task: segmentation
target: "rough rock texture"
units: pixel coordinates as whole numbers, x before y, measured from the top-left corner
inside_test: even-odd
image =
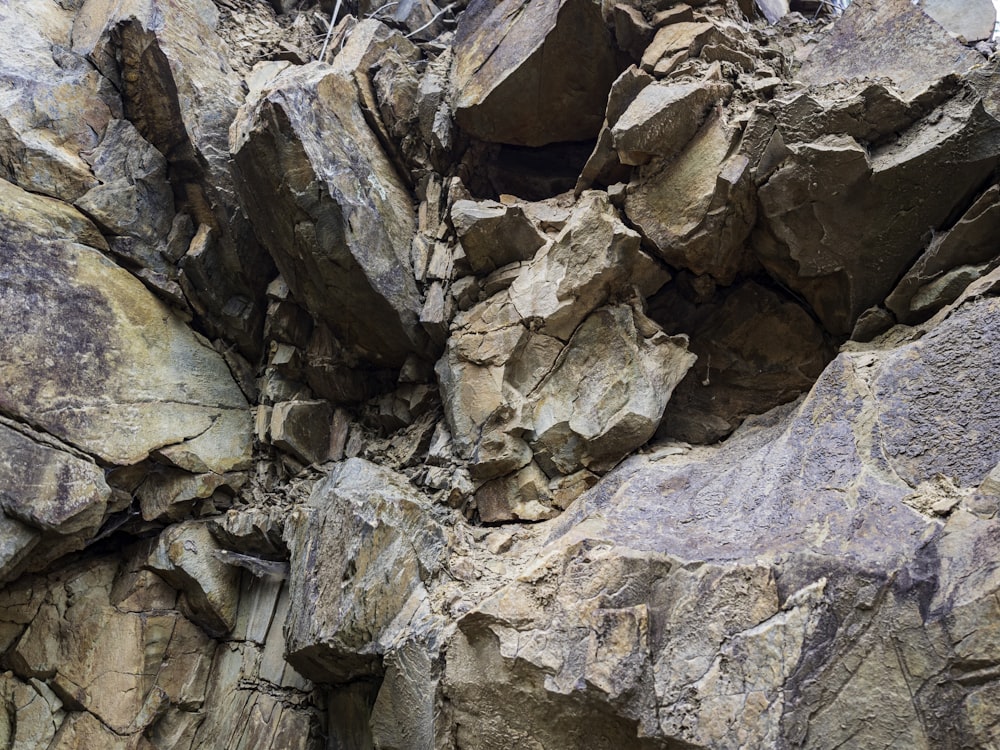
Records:
[[[600,128],[607,93],[617,73],[609,33],[603,23],[598,6],[588,0],[545,0],[541,2],[473,0],[463,15],[456,32],[454,69],[452,79],[455,116],[460,127],[481,140],[527,146],[540,146],[559,141],[576,141],[594,137]]]
[[[496,0],[343,3],[279,0],[20,0],[0,6],[0,251],[0,749],[338,750],[988,748],[1000,743],[1000,564],[1000,415],[995,373],[1000,369],[1000,89],[987,7],[955,0],[873,2]]]
[[[355,358],[399,367],[410,352],[421,351],[424,344],[418,320],[420,301],[407,253],[415,225],[410,199],[363,118],[352,80],[319,64],[280,73],[242,112],[234,125],[234,156],[239,175],[239,188],[257,230],[295,297],[320,321],[328,325]]]

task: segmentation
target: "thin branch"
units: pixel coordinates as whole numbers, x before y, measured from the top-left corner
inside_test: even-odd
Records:
[[[410,38],[433,25],[441,16],[450,11],[455,7],[456,3],[453,2],[446,6],[431,18],[427,23],[404,36]]]
[[[335,7],[331,15],[331,18],[327,34],[318,59],[321,61],[325,61],[325,56],[334,27],[336,23],[336,18],[339,13],[342,4],[342,0],[337,0]]]
[[[399,2],[392,1],[394,2],[388,2],[384,4],[375,10],[368,14],[367,18],[377,17],[382,11],[399,4]]]

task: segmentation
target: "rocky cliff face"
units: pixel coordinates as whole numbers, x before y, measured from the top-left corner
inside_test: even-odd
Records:
[[[1000,744],[1000,238],[1000,65],[989,40],[997,17],[990,2],[718,0],[485,0],[321,3],[245,0],[24,0],[0,5],[0,602],[0,748],[451,750],[642,748],[987,748]]]

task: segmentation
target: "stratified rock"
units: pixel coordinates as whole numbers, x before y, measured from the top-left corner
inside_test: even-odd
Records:
[[[918,7],[955,36],[969,43],[990,39],[994,32],[997,19],[997,9],[990,0],[921,0]]]
[[[112,463],[133,464],[158,450],[184,469],[219,473],[247,467],[251,457],[250,416],[247,404],[221,356],[152,296],[140,282],[92,248],[67,239],[53,239],[73,211],[55,201],[14,190],[18,198],[0,211],[0,258],[0,311],[6,323],[0,333],[3,349],[10,354],[0,365],[0,408],[86,452]],[[81,215],[77,217],[75,225],[87,224]]]
[[[948,100],[928,112],[921,106],[911,106],[888,93],[859,83],[852,93],[850,86],[825,116],[798,106],[802,96],[776,103],[777,127],[789,154],[759,190],[761,219],[753,242],[762,264],[786,286],[804,296],[827,329],[836,335],[848,335],[862,311],[882,301],[907,267],[917,258],[930,230],[942,227],[967,196],[974,194],[994,168],[1000,155],[1000,124],[985,111],[982,101],[961,88]],[[848,113],[842,106],[850,101],[864,110],[894,114],[884,122]],[[862,144],[874,135],[885,143],[872,150]],[[892,121],[898,137],[884,128]]]
[[[709,274],[723,284],[730,284],[747,263],[743,245],[755,221],[756,213],[748,158],[744,154],[732,153],[734,133],[719,117],[712,117],[692,139],[677,158],[671,161],[655,161],[642,169],[628,188],[624,208],[629,219],[656,248],[660,255],[673,266],[688,269],[697,274]]]
[[[289,515],[284,536],[291,552],[291,606],[285,628],[289,662],[305,676],[319,682],[342,682],[376,675],[382,672],[381,657],[391,642],[426,606],[426,586],[441,567],[445,546],[445,531],[432,519],[426,502],[402,476],[361,459],[350,459],[338,465],[315,489],[308,504]]]
[[[578,141],[595,137],[601,127],[608,90],[617,74],[613,49],[598,5],[588,0],[546,0],[531,2],[524,0],[474,0],[461,16],[455,39],[455,61],[451,84],[456,121],[462,129],[481,140],[525,146],[541,146],[558,141]]]
[[[0,26],[8,30],[0,42],[0,84],[6,93],[0,120],[0,176],[30,191],[73,202],[98,183],[81,153],[96,146],[109,122],[121,113],[121,100],[111,84],[80,55],[70,50],[73,14],[70,8],[53,0],[40,0],[36,2],[5,3],[0,10]]]
[[[482,274],[516,261],[529,260],[544,243],[544,239],[519,206],[509,206],[496,202],[459,200],[452,206],[451,219],[473,273]]]
[[[942,27],[908,0],[854,0],[812,52],[798,74],[798,78],[808,84],[822,85],[853,78],[889,77],[906,98],[910,99],[924,91],[937,81],[951,74],[963,74],[982,61],[982,57],[953,39]]]
[[[335,332],[352,357],[399,368],[409,353],[424,351],[425,339],[417,318],[421,305],[408,253],[415,226],[412,201],[364,120],[353,80],[319,63],[282,72],[261,94],[242,109],[233,127],[232,149],[237,169],[239,190],[256,229],[298,302]]]
[[[85,0],[72,27],[72,50],[88,57],[103,74],[121,88],[125,114],[145,139],[168,160],[175,196],[181,197],[176,209],[189,213],[208,235],[207,243],[192,248],[180,262],[184,283],[207,328],[236,340],[246,353],[257,354],[263,317],[262,294],[274,268],[257,242],[237,201],[229,162],[228,129],[243,98],[242,82],[228,64],[226,50],[216,31],[219,13],[209,0],[182,2],[175,0]]]

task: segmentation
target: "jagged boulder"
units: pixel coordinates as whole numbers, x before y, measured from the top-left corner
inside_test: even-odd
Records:
[[[82,55],[71,49],[73,12],[51,0],[28,3],[7,3],[0,10],[0,24],[13,33],[4,34],[0,44],[0,83],[8,93],[0,119],[0,177],[11,181],[27,190],[69,201],[77,199],[98,183],[81,153],[95,147],[110,121],[121,114],[121,100],[111,83],[92,67]]]
[[[602,193],[585,193],[561,232],[518,273],[511,286],[456,317],[446,351],[436,368],[451,432],[476,481],[484,482],[527,467],[535,456],[549,476],[557,477],[588,468],[603,472],[651,436],[672,390],[693,361],[685,351],[686,340],[667,336],[643,314],[638,303],[602,307],[618,297],[648,296],[668,278],[639,248],[639,237],[624,226]]]
[[[226,49],[218,34],[219,14],[209,1],[181,2],[177,0],[87,0],[81,4],[72,26],[72,52],[87,57],[97,69],[122,92],[124,114],[146,140],[168,160],[174,195],[180,199],[176,208],[202,229],[202,241],[178,248],[177,260],[184,292],[210,332],[233,338],[250,356],[258,353],[263,314],[262,301],[264,288],[274,268],[255,238],[237,200],[229,162],[228,128],[242,100],[242,82],[229,65]]]
[[[427,342],[417,319],[422,305],[407,252],[416,228],[411,198],[364,120],[353,79],[319,63],[284,71],[242,109],[233,127],[232,146],[241,197],[259,234],[297,300],[333,331],[353,359],[399,368],[410,353],[423,353]]]
[[[481,140],[525,146],[540,146],[561,141],[578,141],[595,137],[601,127],[607,94],[617,74],[612,44],[598,5],[588,0],[545,0],[541,2],[474,0],[460,18],[454,45],[455,57],[451,83],[456,121],[462,129]]]
[[[398,635],[427,613],[427,587],[442,565],[446,542],[445,531],[434,518],[426,502],[402,476],[362,459],[351,459],[339,464],[315,490],[306,506],[295,511],[286,521],[285,538],[291,553],[291,607],[286,627],[288,661],[305,676],[316,681],[341,683],[382,673],[381,658]]]
[[[759,189],[760,220],[752,244],[768,271],[807,300],[828,331],[836,335],[848,335],[862,311],[883,300],[905,270],[915,261],[934,230],[946,226],[950,216],[963,208],[992,172],[1000,157],[1000,123],[985,110],[982,100],[966,88],[943,83],[941,93],[927,101],[908,102],[892,90],[859,82],[841,94],[832,88],[800,94],[776,103],[776,131],[780,136],[785,158]],[[933,183],[923,178],[934,173]],[[864,143],[879,143],[874,149]]]

